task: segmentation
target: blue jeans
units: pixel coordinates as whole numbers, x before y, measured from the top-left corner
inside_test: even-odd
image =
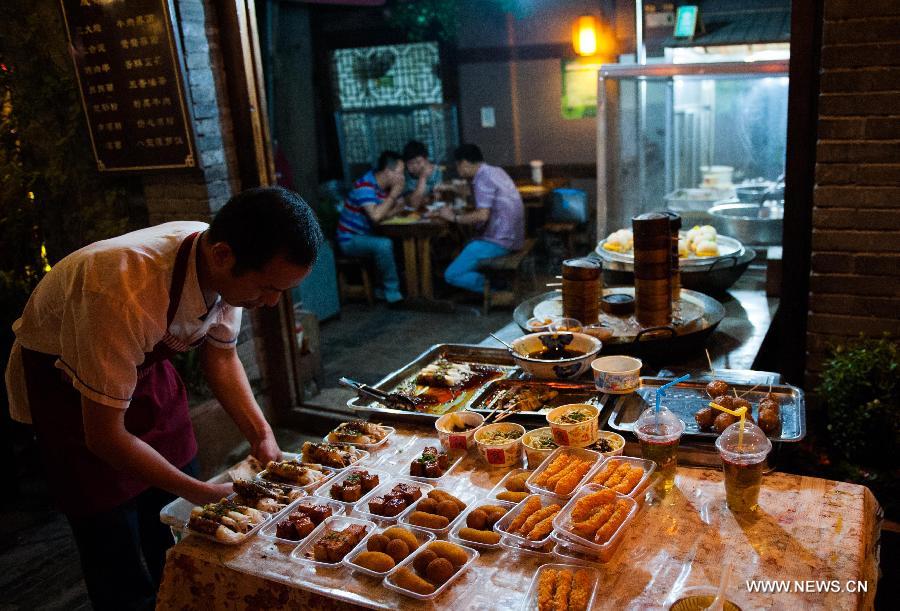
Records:
[[[479,293],[483,292],[484,275],[477,271],[479,260],[507,255],[512,251],[493,243],[483,240],[473,240],[467,244],[459,255],[447,268],[444,274],[444,279],[448,284],[474,292]]]
[[[349,241],[338,241],[339,248],[345,255],[355,257],[371,257],[374,261],[379,277],[380,286],[376,293],[383,293],[383,297],[390,303],[400,301],[403,297],[399,289],[399,280],[394,257],[392,240],[386,237],[366,235],[354,235]]]

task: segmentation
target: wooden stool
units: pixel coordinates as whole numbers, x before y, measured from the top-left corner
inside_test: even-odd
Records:
[[[339,301],[343,304],[346,299],[365,299],[369,306],[374,305],[374,293],[372,280],[373,268],[373,261],[367,257],[359,257],[337,256],[336,261],[338,280]],[[361,278],[361,283],[357,284],[351,283],[347,277],[352,274],[358,274]]]
[[[575,248],[574,247],[574,234],[578,224],[569,220],[568,222],[549,222],[544,225],[543,230],[548,234],[553,234],[559,236],[565,246],[566,252],[565,258],[570,258],[574,257]]]
[[[520,269],[535,244],[536,239],[526,239],[522,249],[503,256],[480,260],[478,270],[485,275],[483,287],[483,310],[486,315],[492,305],[514,305],[521,279]],[[491,292],[491,279],[496,280],[501,278],[512,279],[512,289]]]

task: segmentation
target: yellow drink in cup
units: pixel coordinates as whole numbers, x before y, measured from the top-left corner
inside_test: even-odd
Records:
[[[773,446],[762,430],[751,422],[747,420],[733,424],[726,428],[716,441],[716,445],[722,459],[726,497],[726,504],[730,510],[737,513],[752,512],[757,510],[762,478],[767,456]],[[743,423],[743,434],[740,427]]]
[[[654,408],[649,408],[642,413],[639,419],[635,422],[634,431],[640,443],[642,458],[655,461],[661,477],[658,488],[661,492],[666,493],[674,487],[675,476],[677,467],[677,455],[680,439],[684,429],[684,423],[669,410],[663,406],[657,414]]]

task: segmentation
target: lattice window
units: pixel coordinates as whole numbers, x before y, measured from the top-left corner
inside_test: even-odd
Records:
[[[333,58],[333,71],[338,107],[342,110],[366,109],[393,106],[407,106],[423,104],[439,104],[443,102],[442,82],[439,76],[439,51],[437,42],[420,43],[334,50]]]

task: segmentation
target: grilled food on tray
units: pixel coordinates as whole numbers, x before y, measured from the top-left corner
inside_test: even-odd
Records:
[[[504,411],[513,411],[517,412],[528,411],[537,412],[544,408],[548,402],[557,397],[559,393],[553,389],[537,387],[515,387],[502,390],[497,395],[492,407]]]
[[[192,530],[209,535],[220,541],[227,543],[238,543],[244,535],[265,519],[264,514],[257,510],[223,498],[221,501],[193,508],[188,524]]]
[[[469,364],[461,363],[453,363],[445,359],[439,359],[420,370],[416,378],[416,384],[424,386],[428,386],[445,387],[449,388],[463,385],[476,373]]]
[[[389,433],[388,429],[378,424],[365,422],[360,420],[353,420],[351,421],[342,423],[328,434],[327,440],[332,443],[357,444],[375,444],[383,440]]]
[[[267,481],[240,479],[233,482],[233,489],[237,495],[235,501],[240,504],[250,506],[262,511],[271,513],[281,510],[288,504],[303,495],[302,491],[283,486]]]
[[[305,442],[302,448],[302,456],[304,461],[315,462],[320,463],[326,466],[340,469],[349,466],[360,459],[365,455],[360,451],[352,446],[321,443]]]
[[[284,483],[295,486],[307,486],[323,480],[327,477],[320,464],[305,462],[300,462],[296,460],[289,460],[287,461],[271,461],[267,464],[266,469],[260,476],[266,480]]]
[[[446,453],[438,451],[436,447],[426,447],[423,451],[420,457],[413,460],[410,466],[410,475],[417,477],[438,478],[444,475],[445,471],[449,468],[449,458]]]
[[[379,476],[376,474],[371,474],[363,470],[354,471],[340,482],[331,486],[330,491],[331,497],[337,500],[345,502],[354,502],[359,500],[364,494],[369,492],[379,485]]]
[[[360,542],[367,532],[367,527],[356,524],[351,524],[341,531],[329,528],[323,534],[314,544],[312,550],[312,555],[315,560],[320,562],[335,563],[339,562]]]
[[[332,509],[326,505],[307,502],[300,504],[285,518],[276,524],[276,536],[283,539],[298,541],[309,535],[316,527],[333,514]]]
[[[776,395],[768,393],[759,401],[757,417],[759,426],[768,436],[780,436],[782,425],[779,402]],[[726,382],[719,380],[714,380],[707,385],[706,389],[713,402],[723,407],[735,410],[746,406],[745,418],[753,423],[752,406],[746,399],[728,394],[733,390]],[[729,426],[739,420],[735,416],[714,409],[705,404],[702,408],[695,412],[694,417],[700,431],[714,431],[720,434]]]

